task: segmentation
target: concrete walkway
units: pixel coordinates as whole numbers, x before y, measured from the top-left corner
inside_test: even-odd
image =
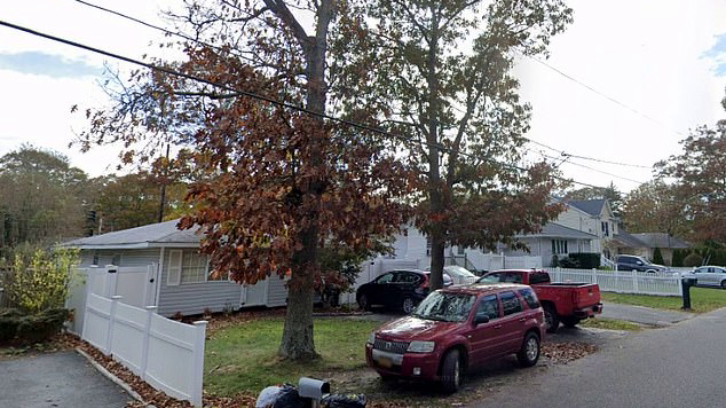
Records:
[[[89,364],[87,360],[76,352],[63,352],[61,353],[34,355],[6,361],[0,361],[0,407],[45,408],[123,408],[132,398],[125,391],[102,375]]]
[[[648,307],[628,305],[607,302],[603,302],[603,312],[601,317],[612,319],[623,320],[653,326],[668,326],[672,324],[692,318],[694,314],[690,313],[648,308]]]

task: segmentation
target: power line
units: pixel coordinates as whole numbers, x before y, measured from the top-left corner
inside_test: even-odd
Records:
[[[251,92],[238,90],[225,85],[168,68],[141,61],[131,58],[62,38],[4,21],[0,19],[0,25],[29,34],[95,53],[160,72],[216,87],[234,93],[228,96],[242,96],[266,102],[275,105],[290,109],[357,128],[404,141],[416,143],[436,149],[443,152],[454,153],[463,156],[488,162],[520,171],[528,171],[522,167],[497,161],[493,159],[464,152],[458,152],[439,144],[434,144],[386,131],[382,129],[317,112],[295,105]],[[594,188],[602,188],[594,185],[559,176],[553,176],[555,179]]]
[[[605,160],[591,157],[576,155],[566,152],[566,151],[554,148],[540,142],[527,138],[526,138],[529,142],[551,150],[561,154],[562,156],[566,156],[579,159],[592,161],[607,164],[622,166],[637,168],[648,169],[652,169],[652,167],[648,166],[619,162]]]
[[[672,128],[666,125],[662,122],[616,99],[575,78],[561,70],[542,60],[533,56],[525,54],[519,51],[515,50],[516,53],[522,56],[530,59],[540,64],[567,79],[581,86],[595,94],[637,115],[642,117],[651,122],[658,125],[663,128],[680,136],[685,137],[683,133]]]
[[[603,174],[623,180],[639,184],[645,184],[641,181],[632,179],[608,172],[591,167],[583,164],[570,161],[566,160],[576,156],[572,156],[565,154],[562,155],[561,158],[555,157],[545,154],[545,153],[530,149],[526,149],[544,157],[552,160],[556,160],[565,159],[559,165],[568,164],[583,168],[588,169],[595,172]]]
[[[206,46],[218,50],[222,50],[223,48],[209,43],[179,32],[170,30],[160,26],[153,24],[132,16],[95,4],[82,0],[74,0],[78,3],[122,18],[155,30]],[[594,158],[583,156],[575,155],[553,148],[531,139],[526,139],[531,142],[560,153],[565,154],[570,157],[602,163],[639,168],[650,169],[650,167],[646,166],[615,162]],[[242,58],[248,58],[238,53],[232,53]],[[232,51],[225,48],[225,51]]]

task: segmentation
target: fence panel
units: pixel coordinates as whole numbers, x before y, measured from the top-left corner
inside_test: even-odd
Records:
[[[556,268],[555,270],[549,272],[553,282],[574,282],[597,283],[601,291],[610,292],[654,295],[665,296],[681,296],[681,284],[679,275],[658,276],[651,274],[634,272],[597,270],[571,269]]]
[[[148,382],[154,387],[176,398],[189,401],[195,406],[201,406],[206,322],[202,321],[189,325],[169,320],[156,314],[156,307],[139,308],[119,302],[123,298],[118,296],[108,299],[93,293],[88,293],[82,338],[115,359]]]

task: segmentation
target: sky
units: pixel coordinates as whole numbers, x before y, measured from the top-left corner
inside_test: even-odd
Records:
[[[625,193],[652,177],[651,165],[680,151],[679,141],[697,126],[714,124],[726,114],[719,102],[726,94],[726,2],[719,0],[612,0],[606,1],[570,0],[566,3],[573,8],[575,21],[566,32],[553,39],[548,59],[520,58],[514,74],[521,80],[521,95],[533,108],[533,117],[527,137],[540,144],[528,143],[528,159],[537,160],[546,155],[556,159],[564,175],[582,183],[605,186],[612,182]],[[107,106],[109,101],[99,85],[106,62],[113,69],[129,69],[125,64],[0,26],[0,156],[26,143],[58,151],[68,156],[72,163],[94,176],[115,171],[119,146],[95,147],[85,154],[68,144],[88,125],[82,112],[71,113],[71,107]],[[20,25],[134,58],[160,52],[149,44],[163,39],[158,32],[85,6],[72,0],[26,0],[0,4],[0,20]],[[150,22],[161,23],[158,11],[179,4],[180,0],[129,0],[125,1],[95,0],[97,4],[120,11]],[[563,152],[596,160],[561,157]],[[629,166],[605,164],[601,161],[619,162]]]

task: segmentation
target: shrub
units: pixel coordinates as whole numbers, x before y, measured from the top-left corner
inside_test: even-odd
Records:
[[[53,309],[48,309],[36,314],[24,315],[19,311],[15,309],[7,309],[0,312],[0,343],[9,343],[19,345],[26,345],[33,344],[49,340],[54,335],[60,332],[63,324],[69,316],[69,311],[65,309],[57,308]]]
[[[684,259],[691,251],[690,249],[674,249],[673,251],[673,255],[671,265],[674,267],[682,267]]]
[[[686,256],[686,257],[683,261],[683,265],[686,267],[692,267],[701,266],[703,262],[703,258],[698,253],[694,252]]]
[[[559,262],[560,263],[559,257],[557,255],[553,255],[551,263],[552,268],[553,267],[558,267],[560,266]]]
[[[577,264],[579,268],[588,269],[596,269],[600,267],[600,263],[601,255],[598,253],[589,253],[584,252],[580,253],[571,253],[567,256]]]
[[[70,284],[72,276],[72,269],[78,262],[78,250],[66,249],[52,251],[37,250],[32,252],[19,252],[15,254],[12,263],[12,273],[4,275],[0,284],[4,289],[11,304],[29,314],[35,314],[45,310],[62,308],[70,292]]]
[[[664,261],[660,248],[656,247],[654,251],[652,262],[655,264],[663,265],[664,263]]]

